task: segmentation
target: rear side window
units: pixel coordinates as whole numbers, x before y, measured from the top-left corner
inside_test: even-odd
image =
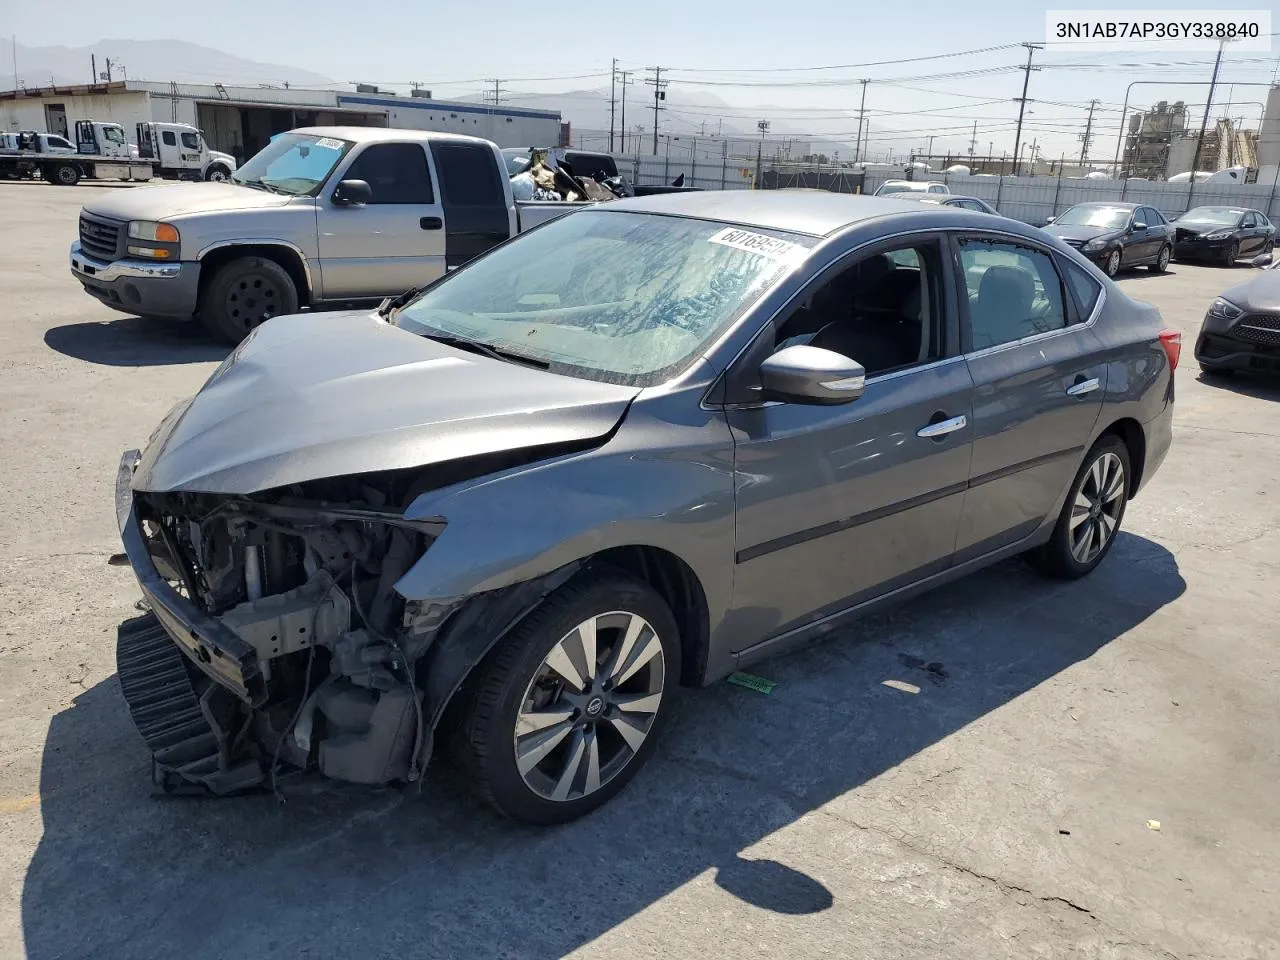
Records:
[[[1149,226],[1162,225],[1166,223],[1165,219],[1159,211],[1150,207],[1142,207],[1141,212],[1144,217],[1145,221]]]
[[[372,145],[359,155],[343,176],[346,180],[362,180],[368,183],[372,191],[371,204],[430,204],[434,202],[434,194],[425,152],[421,145],[413,143],[389,143]]]
[[[443,197],[446,202],[455,206],[490,206],[503,204],[503,193],[492,151],[488,148],[467,144],[441,143],[432,146],[440,178]]]
[[[981,350],[1066,327],[1065,297],[1061,279],[1050,256],[1039,250],[1006,242],[970,239],[960,241],[960,256],[967,296],[972,350]]]
[[[162,131],[162,141],[165,145],[176,146],[177,142],[175,134],[171,131]]]
[[[1101,284],[1084,269],[1064,259],[1063,263],[1068,281],[1070,285],[1078,306],[1081,319],[1086,320],[1091,316],[1101,294],[1102,288]]]

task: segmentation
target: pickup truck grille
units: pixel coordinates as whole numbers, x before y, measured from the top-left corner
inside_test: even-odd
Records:
[[[110,261],[120,257],[121,223],[89,216],[82,214],[79,221],[79,236],[81,247],[84,253],[95,258]]]

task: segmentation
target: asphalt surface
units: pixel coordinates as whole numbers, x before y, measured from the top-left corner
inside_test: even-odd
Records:
[[[1124,289],[1156,304],[1185,337],[1173,451],[1128,513],[1123,537],[1102,567],[1082,583],[1050,584],[1011,561],[861,624],[847,635],[757,669],[778,684],[770,696],[725,684],[684,696],[663,745],[636,781],[603,811],[568,827],[543,831],[504,822],[474,804],[446,771],[434,772],[420,792],[288,784],[285,804],[267,795],[221,800],[154,797],[147,754],[128,717],[114,671],[114,631],[139,595],[129,569],[107,563],[118,549],[111,490],[120,451],[143,443],[166,409],[199,386],[226,352],[192,330],[115,315],[81,292],[65,266],[79,205],[103,188],[0,183],[6,240],[0,247],[0,483],[5,493],[0,519],[0,958],[107,957],[645,957],[1102,958],[1255,958],[1280,956],[1280,628],[1280,506],[1280,384],[1200,380],[1189,347],[1207,303],[1246,270],[1176,265],[1165,276],[1126,275]]]

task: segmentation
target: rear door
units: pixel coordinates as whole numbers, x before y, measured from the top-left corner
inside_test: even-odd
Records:
[[[1161,250],[1166,244],[1172,242],[1173,234],[1173,229],[1161,213],[1153,207],[1145,206],[1140,209],[1140,213],[1148,226],[1148,238],[1147,257],[1152,260],[1156,260],[1159,256]]]
[[[1034,242],[971,233],[956,239],[955,255],[962,274],[962,341],[974,388],[972,418],[973,460],[960,523],[955,562],[960,563],[1016,542],[1034,532],[1054,508],[1079,466],[1101,409],[1108,369],[1099,356],[1101,346],[1064,282],[1099,285],[1086,272],[1068,263],[1062,268],[1082,275],[1062,277],[1052,253]],[[1087,309],[1097,308],[1096,296]]]
[[[443,274],[445,257],[444,220],[441,204],[433,183],[424,144],[413,142],[371,143],[346,160],[346,170],[333,176],[316,201],[318,247],[324,299],[356,299],[395,295],[432,281]],[[373,194],[369,204],[343,205],[333,203],[333,192],[342,180],[367,181]]]
[[[445,223],[445,253],[446,269],[454,269],[509,238],[514,230],[513,210],[508,207],[507,194],[500,177],[497,158],[492,149],[483,145],[461,142],[433,141],[430,148],[439,180]]]

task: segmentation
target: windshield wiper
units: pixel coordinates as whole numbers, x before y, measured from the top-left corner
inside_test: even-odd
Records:
[[[396,297],[389,297],[384,299],[376,311],[378,315],[386,319],[395,311],[405,306],[426,288],[426,284],[411,289]]]
[[[283,194],[286,192],[275,186],[262,180],[256,179],[239,179],[231,178],[234,183],[256,189],[260,189],[275,194]]]
[[[422,334],[429,339],[462,350],[504,361],[517,363],[543,370],[549,369],[550,363],[540,359],[501,349],[486,343],[443,333]]]

